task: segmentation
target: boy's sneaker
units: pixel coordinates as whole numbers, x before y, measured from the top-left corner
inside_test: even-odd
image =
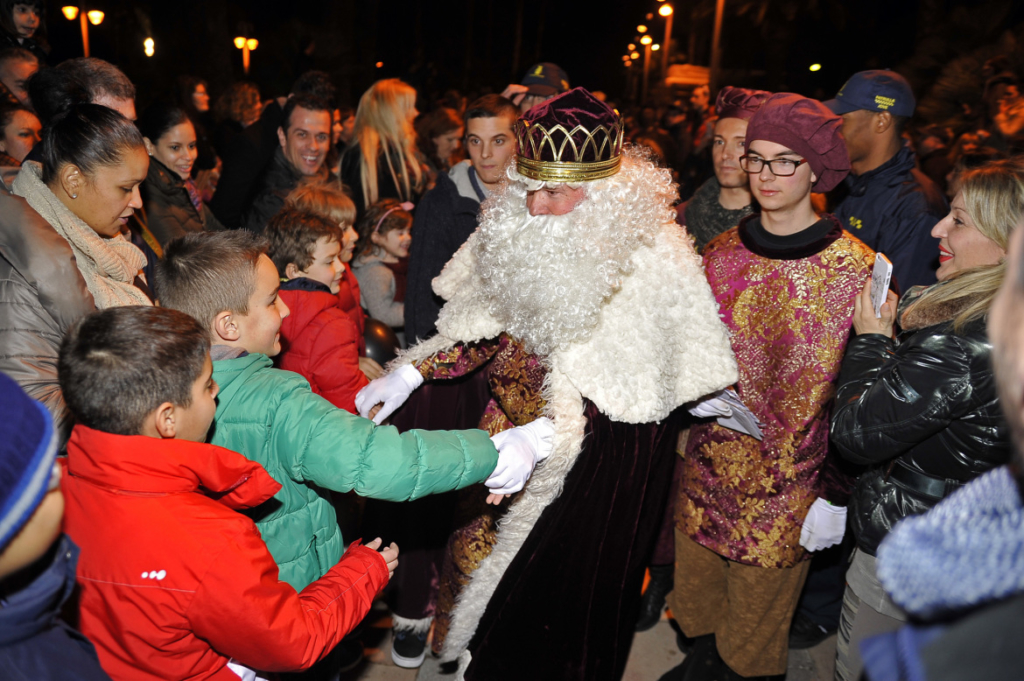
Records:
[[[432,620],[431,617],[415,620],[393,616],[392,659],[397,666],[405,668],[419,668],[425,659],[427,638]]]

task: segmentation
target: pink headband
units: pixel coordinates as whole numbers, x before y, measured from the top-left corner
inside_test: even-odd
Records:
[[[413,210],[415,206],[412,202],[404,202],[385,212],[378,221],[370,234],[374,234],[378,232],[379,228],[386,217],[392,213],[400,209],[408,212]]]

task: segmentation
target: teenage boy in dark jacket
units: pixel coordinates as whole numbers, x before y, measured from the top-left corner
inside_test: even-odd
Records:
[[[512,129],[520,113],[518,107],[506,98],[491,93],[474,101],[464,113],[465,147],[471,159],[455,165],[447,174],[439,174],[435,188],[425,194],[416,210],[413,230],[417,237],[410,248],[408,277],[404,311],[406,336],[412,341],[425,339],[436,334],[435,324],[443,302],[433,291],[431,284],[433,280],[476,228],[480,205],[498,185],[504,176],[505,163],[515,154],[515,141]]]

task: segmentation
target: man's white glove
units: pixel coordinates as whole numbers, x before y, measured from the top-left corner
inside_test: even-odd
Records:
[[[418,370],[413,365],[403,365],[394,371],[380,378],[374,380],[357,393],[355,400],[355,405],[361,417],[368,418],[373,407],[382,403],[382,407],[372,420],[379,425],[399,407],[403,404],[412,392],[423,383],[424,379]]]
[[[490,438],[499,453],[497,464],[493,473],[484,483],[492,494],[511,494],[522,490],[532,473],[536,464],[549,456],[553,448],[554,430],[553,422],[544,416],[527,424],[504,431]]]
[[[846,526],[847,508],[843,506],[834,506],[821,498],[817,498],[810,508],[803,524],[799,542],[802,547],[811,552],[815,552],[839,543],[843,538]]]

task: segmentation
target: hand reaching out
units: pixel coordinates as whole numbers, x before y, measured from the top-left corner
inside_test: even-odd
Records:
[[[365,544],[366,547],[379,552],[386,563],[389,573],[389,580],[393,577],[394,571],[398,564],[399,547],[393,542],[388,546],[381,550],[382,541],[379,537]]]
[[[359,368],[369,381],[372,381],[384,375],[384,370],[376,361],[368,357],[359,357]]]

